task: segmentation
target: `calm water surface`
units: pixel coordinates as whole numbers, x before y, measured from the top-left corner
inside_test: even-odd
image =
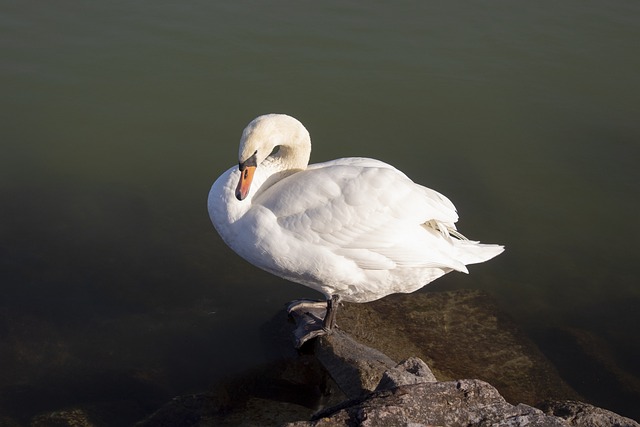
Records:
[[[52,3],[0,0],[1,155],[0,175],[0,412],[21,419],[59,407],[131,397],[148,409],[174,395],[205,388],[223,376],[254,368],[276,357],[260,329],[290,299],[317,296],[314,292],[251,268],[224,246],[209,223],[205,201],[212,180],[237,161],[237,145],[242,128],[257,114],[283,111],[303,121],[314,140],[313,161],[356,155],[387,160],[421,183],[447,194],[459,208],[461,232],[475,239],[507,245],[507,252],[489,263],[471,267],[471,275],[451,274],[429,287],[438,290],[469,288],[486,290],[528,331],[576,389],[593,402],[637,418],[640,393],[640,314],[638,197],[640,146],[640,25],[640,5],[637,1],[447,2],[271,2],[61,1]],[[595,372],[571,357],[564,345],[566,334],[578,335],[585,347],[597,350]]]

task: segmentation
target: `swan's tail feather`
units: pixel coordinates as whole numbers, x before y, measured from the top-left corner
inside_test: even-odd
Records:
[[[471,264],[481,263],[490,260],[504,251],[504,246],[495,244],[483,244],[477,241],[472,241],[457,231],[454,224],[441,222],[434,220],[430,220],[423,225],[428,229],[434,230],[437,232],[453,246],[452,263],[451,267],[461,272],[469,273],[465,266]]]
[[[504,251],[504,246],[495,244],[483,244],[477,241],[463,240],[454,240],[454,247],[455,245],[457,259],[465,265],[480,263],[490,260]]]

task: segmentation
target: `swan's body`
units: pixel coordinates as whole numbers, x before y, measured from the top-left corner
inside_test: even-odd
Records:
[[[308,286],[329,297],[336,296],[345,301],[362,303],[372,301],[393,293],[410,293],[452,270],[467,272],[466,264],[479,263],[492,258],[503,251],[503,246],[482,244],[467,240],[454,230],[458,218],[454,205],[443,195],[415,183],[395,168],[378,160],[363,158],[345,158],[317,164],[308,165],[311,147],[309,134],[301,123],[289,116],[272,114],[258,117],[247,126],[242,135],[239,153],[239,164],[226,171],[214,183],[209,194],[208,209],[212,222],[226,244],[250,263],[277,276]]]

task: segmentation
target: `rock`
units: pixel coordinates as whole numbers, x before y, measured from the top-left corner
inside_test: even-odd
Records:
[[[397,364],[391,358],[377,350],[359,343],[343,331],[335,329],[332,334],[317,339],[314,348],[315,355],[345,395],[350,398],[356,398],[367,392],[375,390],[385,371],[394,368]]]
[[[135,402],[129,401],[116,401],[114,402],[104,402],[88,404],[80,406],[76,406],[58,410],[44,412],[32,417],[28,425],[31,427],[99,427],[117,425],[131,425],[141,417],[148,413]],[[5,427],[0,416],[0,426]]]
[[[564,420],[524,404],[514,405],[508,404],[493,386],[480,380],[458,380],[460,381],[432,382],[401,386],[391,390],[385,390],[372,393],[363,398],[350,401],[336,408],[321,412],[310,421],[304,421],[285,424],[289,427],[317,427],[350,426],[383,427],[394,425],[436,426],[503,426],[516,427],[523,426],[568,427]]]
[[[383,352],[357,341],[348,333],[338,328],[331,335],[318,338],[304,346],[296,358],[268,365],[226,384],[219,394],[204,393],[176,398],[136,426],[152,427],[169,425],[197,427],[249,425],[283,425],[295,427],[367,426],[371,427],[397,425],[426,426],[430,425],[449,426],[586,426],[590,424],[571,424],[576,417],[564,419],[557,412],[546,413],[527,404],[512,404],[492,385],[479,379],[445,380],[438,381],[428,364],[418,357],[410,357],[399,364]],[[457,351],[471,351],[483,339],[493,339],[491,333],[465,340],[461,315],[452,314],[445,321],[444,339]],[[505,361],[510,349],[496,352],[497,363],[491,359],[490,349],[496,349],[491,342],[483,351],[473,367],[483,374],[482,361],[493,370],[500,366],[514,369]],[[380,313],[360,311],[357,326],[371,340],[372,335],[380,338],[378,325],[384,332],[385,323],[380,320],[369,323],[369,315],[381,317]],[[420,348],[401,332],[393,338],[381,336],[379,344],[383,347],[392,342],[399,346],[407,344],[410,350],[391,346],[394,355]],[[599,419],[610,424],[591,424],[595,427],[638,424],[615,424],[622,418],[601,409],[608,416]],[[488,323],[487,328],[471,325],[472,329],[501,329],[490,317],[479,316],[481,324]],[[523,389],[527,387],[528,376],[533,372],[544,373],[536,368],[529,368],[528,374],[517,378],[524,383],[517,385]],[[498,342],[510,343],[515,334],[498,334]],[[426,313],[410,308],[409,313],[420,318]],[[463,300],[474,300],[474,295],[462,294]],[[399,329],[406,329],[410,325],[400,323]],[[535,356],[528,361],[535,363]]]
[[[535,332],[539,337],[541,348],[554,365],[558,366],[564,377],[578,392],[582,397],[578,399],[569,397],[561,398],[555,396],[556,400],[573,400],[588,401],[611,410],[628,416],[640,420],[640,378],[634,356],[634,351],[631,347],[625,350],[626,357],[620,357],[620,348],[613,347],[611,342],[593,333],[577,327],[565,325],[561,327],[546,328],[540,329]],[[612,327],[613,322],[607,326]],[[625,316],[621,311],[620,316]]]
[[[176,397],[164,405],[157,411],[142,421],[136,424],[137,427],[161,427],[165,426],[182,427],[187,427],[197,425],[201,420],[224,411],[228,403],[226,395],[221,396],[214,393],[207,392]]]
[[[90,415],[85,411],[81,409],[71,409],[67,410],[56,411],[34,417],[31,421],[30,427],[95,427],[100,424],[94,423],[91,419]]]
[[[345,303],[338,315],[338,325],[356,340],[379,350],[395,360],[403,360],[415,355],[425,361],[439,380],[454,380],[460,378],[476,378],[491,383],[509,402],[520,402],[533,405],[546,399],[567,400],[583,400],[561,377],[556,369],[537,347],[515,324],[510,318],[499,310],[493,300],[483,292],[472,290],[459,290],[448,292],[418,292],[411,294],[395,294],[367,304],[353,304]]]
[[[248,426],[280,425],[293,420],[308,419],[321,408],[333,406],[346,399],[313,355],[300,354],[296,359],[270,363],[245,373],[239,377],[232,377],[222,381],[209,391],[175,397],[153,413],[137,423],[136,427],[169,427]]]
[[[620,427],[640,427],[640,424],[631,419],[619,415],[613,412],[584,403],[575,401],[546,401],[538,406],[546,413],[565,419],[570,426],[583,427],[609,427],[613,426]]]
[[[426,382],[433,382],[437,381],[435,377],[426,363],[417,357],[412,357],[397,365],[397,366],[384,372],[379,384],[377,385],[376,390],[382,390],[389,389],[405,385],[416,384]]]
[[[559,417],[555,412],[547,413],[526,404],[513,405],[507,402],[493,386],[479,379],[438,382],[428,365],[418,357],[412,357],[392,367],[388,367],[392,360],[379,351],[359,343],[343,331],[335,330],[332,334],[316,340],[314,350],[317,358],[350,399],[334,407],[318,412],[311,421],[290,423],[289,426],[367,426],[371,427],[393,425],[501,426],[570,426],[569,421]],[[601,424],[573,424],[578,426],[609,427],[635,424],[617,424],[620,419],[633,422],[610,412],[584,404],[581,408],[582,422],[597,419]],[[367,393],[371,388],[371,378],[381,377],[373,393]],[[587,417],[585,412],[586,407],[593,408]],[[380,377],[381,369],[385,369]]]
[[[3,427],[21,427],[21,424],[16,420],[12,418],[1,415],[0,416],[0,426]]]

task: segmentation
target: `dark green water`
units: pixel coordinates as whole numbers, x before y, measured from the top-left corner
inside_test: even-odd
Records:
[[[0,412],[23,419],[50,409],[130,396],[148,409],[174,395],[206,387],[221,377],[253,368],[275,357],[259,329],[289,300],[316,294],[251,268],[224,246],[209,223],[205,201],[212,180],[237,161],[237,145],[242,128],[259,113],[282,112],[295,116],[307,126],[314,142],[313,161],[356,155],[384,159],[421,183],[447,194],[459,208],[460,230],[471,238],[507,245],[507,252],[491,262],[471,268],[471,275],[450,275],[433,284],[433,289],[475,288],[487,291],[531,334],[577,390],[593,402],[637,419],[640,390],[640,314],[638,197],[640,146],[640,25],[640,3],[635,1],[493,2],[265,2],[65,1],[46,3],[0,0],[0,127]],[[566,348],[566,334],[577,336],[597,355],[585,362]]]

